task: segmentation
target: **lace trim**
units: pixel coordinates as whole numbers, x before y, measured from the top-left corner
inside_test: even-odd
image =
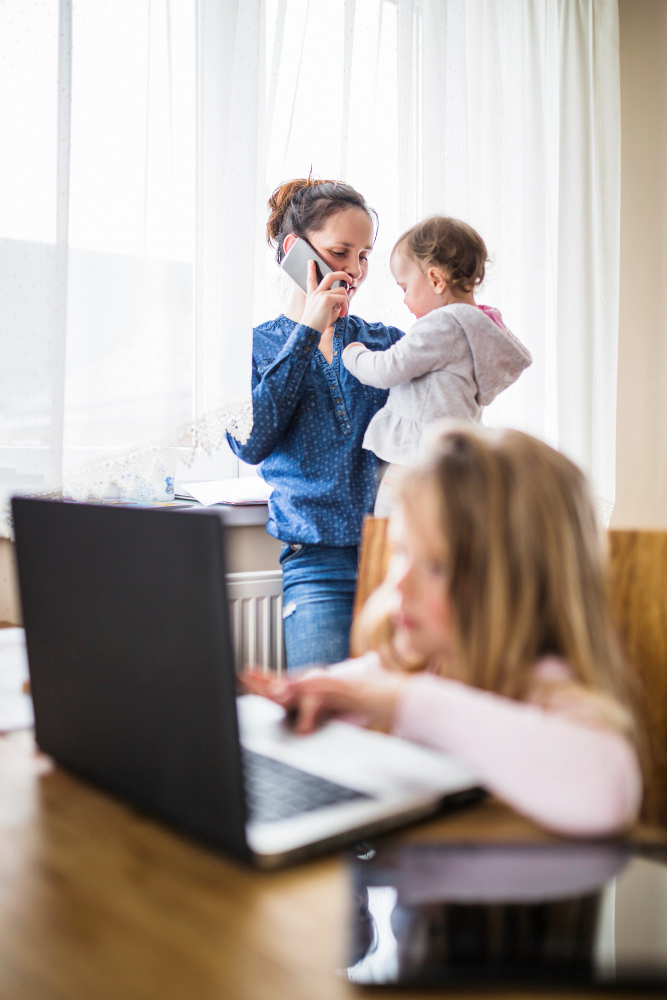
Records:
[[[194,422],[174,432],[168,439],[127,452],[109,455],[63,472],[63,494],[75,500],[100,499],[107,494],[110,483],[116,483],[124,495],[146,500],[153,495],[157,478],[170,482],[172,494],[174,475],[177,461],[183,461],[188,467],[193,462],[196,452],[200,449],[210,454],[216,451],[223,445],[227,430],[243,444],[247,441],[253,425],[252,400],[246,400],[233,406],[227,405],[205,415]]]
[[[123,496],[150,500],[155,494],[157,480],[161,482],[167,493],[174,491],[174,477],[177,461],[191,466],[198,449],[210,454],[222,447],[228,431],[243,444],[247,441],[253,426],[252,400],[248,399],[212,411],[193,422],[177,429],[162,441],[129,451],[120,451],[74,467],[63,469],[63,490],[45,490],[22,495],[38,498],[51,499],[65,497],[80,501],[89,499],[98,500],[107,495],[111,483],[116,483]],[[10,503],[0,504],[0,537],[14,537]]]
[[[615,506],[615,502],[596,495],[594,498],[597,516],[599,521],[605,529],[608,529],[611,517]]]

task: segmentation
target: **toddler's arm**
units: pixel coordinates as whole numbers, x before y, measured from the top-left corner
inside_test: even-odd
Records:
[[[451,354],[453,341],[453,328],[439,316],[433,319],[431,313],[417,321],[406,336],[385,351],[373,351],[358,343],[348,345],[343,352],[342,358],[344,366],[362,383],[381,389],[388,389],[445,366]]]
[[[636,818],[640,806],[642,781],[635,751],[624,735],[605,727],[583,724],[558,712],[550,711],[430,675],[412,676],[400,695],[393,733],[454,754],[479,775],[484,786],[524,814],[555,831],[582,836],[607,835],[625,827]]]

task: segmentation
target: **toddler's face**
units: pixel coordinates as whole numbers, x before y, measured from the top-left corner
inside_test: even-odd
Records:
[[[390,262],[390,268],[393,276],[404,293],[404,303],[417,319],[443,304],[441,296],[435,292],[433,285],[428,276],[416,260],[403,252],[399,248],[392,255]]]
[[[393,617],[394,637],[398,653],[408,662],[438,656],[448,658],[452,647],[452,621],[448,582],[447,554],[443,540],[437,498],[434,490],[428,489],[411,498],[409,504],[400,506],[392,517],[391,530],[393,547],[388,576],[398,595],[398,607]]]

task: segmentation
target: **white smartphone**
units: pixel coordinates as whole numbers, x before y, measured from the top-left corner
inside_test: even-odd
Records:
[[[320,284],[326,274],[332,273],[334,269],[329,266],[312,247],[307,241],[302,238],[298,238],[282,260],[281,265],[283,269],[299,286],[307,294],[307,266],[309,260],[315,260],[317,282]],[[347,289],[347,284],[341,280],[333,283],[332,288],[342,287]]]

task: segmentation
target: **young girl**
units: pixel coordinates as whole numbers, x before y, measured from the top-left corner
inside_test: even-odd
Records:
[[[298,729],[306,733],[330,713],[349,713],[393,733],[451,753],[476,772],[487,789],[540,824],[568,835],[607,835],[635,820],[641,800],[641,778],[624,681],[624,665],[610,621],[605,595],[602,548],[592,501],[582,472],[563,455],[518,430],[497,432],[446,420],[433,430],[422,460],[400,479],[391,530],[394,547],[386,580],[367,603],[355,627],[356,659],[288,681],[246,674],[248,688],[298,710]]]
[[[498,309],[475,304],[474,291],[483,280],[487,258],[486,246],[477,232],[462,221],[433,215],[401,235],[392,252],[390,265],[394,278],[405,294],[404,301],[417,320],[404,339],[383,351],[372,350],[360,343],[350,344],[342,354],[343,365],[365,385],[391,390],[386,405],[372,417],[362,444],[390,466],[380,486],[375,511],[380,516],[390,513],[392,485],[398,471],[395,467],[408,464],[416,454],[424,428],[438,418],[448,416],[481,421],[482,410],[533,361],[529,352],[505,327]]]

